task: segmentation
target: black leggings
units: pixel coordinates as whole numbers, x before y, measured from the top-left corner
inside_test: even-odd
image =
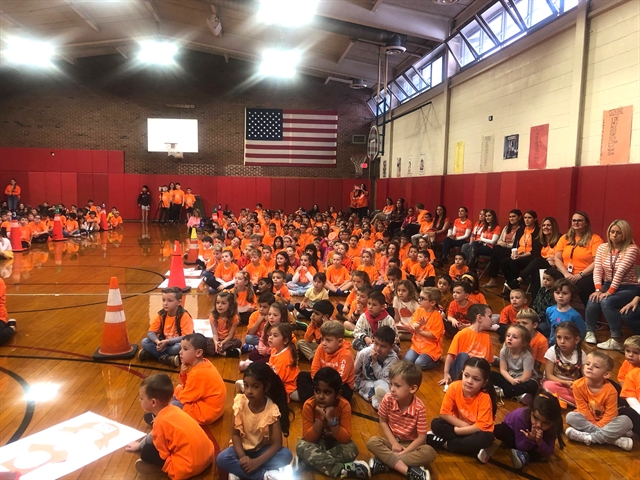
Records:
[[[502,423],[500,424],[496,424],[494,428],[494,434],[496,439],[502,441],[502,447],[510,449],[516,449],[515,433],[507,424]],[[530,450],[532,451],[527,451],[530,461],[539,461],[544,458],[540,453],[534,450]]]
[[[494,432],[481,431],[465,436],[460,436],[455,433],[453,425],[440,418],[434,418],[431,423],[431,429],[435,435],[444,439],[447,443],[446,451],[453,453],[476,455],[481,449],[490,447],[494,441]]]
[[[498,245],[494,245],[493,251],[487,272],[488,276],[493,279],[497,278],[499,271],[501,263],[504,259],[509,258],[511,254],[511,249],[509,248]]]
[[[454,239],[448,237],[444,239],[441,255],[441,261],[447,261],[449,254],[450,250],[455,247],[461,247],[465,244],[468,243],[468,239],[464,239],[460,240]]]
[[[158,451],[152,442],[148,442],[142,447],[140,456],[143,461],[160,467],[164,467],[165,461],[160,456]]]
[[[509,257],[502,260],[501,264],[501,268],[505,277],[506,282],[510,282],[516,280],[520,276],[520,272],[526,268],[535,258],[531,255],[523,257],[514,260]]]
[[[537,380],[530,380],[513,386],[508,380],[504,378],[500,372],[492,371],[491,370],[490,375],[491,382],[496,386],[502,388],[505,398],[513,398],[527,393],[533,395],[535,395],[539,387]]]
[[[547,270],[551,267],[547,259],[540,257],[536,257],[521,271],[519,276],[524,280],[530,277],[529,286],[530,284],[530,292],[533,298],[535,298],[541,286],[540,279],[539,270]]]
[[[15,330],[8,325],[8,323],[3,320],[0,320],[0,345],[3,345],[9,342],[9,341],[15,334]]]

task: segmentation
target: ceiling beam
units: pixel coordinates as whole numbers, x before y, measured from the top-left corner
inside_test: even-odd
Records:
[[[144,1],[146,7],[153,16],[156,22],[161,23],[162,23],[162,20],[160,15],[155,5],[153,0],[144,0]]]
[[[355,44],[355,41],[351,40],[349,40],[347,45],[337,62],[339,64],[343,63],[342,62],[346,57],[352,48]]]
[[[65,3],[79,16],[93,29],[98,32],[100,32],[100,29],[95,21],[85,12],[83,8],[79,6],[74,4],[72,0],[65,0]]]
[[[372,2],[371,12],[376,12],[380,6],[382,4],[383,0],[371,0]]]
[[[26,32],[28,29],[21,23],[9,15],[3,12],[5,11],[1,10],[0,11],[0,19],[4,20],[5,21],[14,27],[14,28],[22,30]]]
[[[128,53],[123,49],[125,48],[120,47],[116,47],[115,49],[120,55],[126,59],[128,59]]]

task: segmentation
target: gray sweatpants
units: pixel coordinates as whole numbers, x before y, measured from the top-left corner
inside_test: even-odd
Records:
[[[603,427],[599,427],[590,422],[583,414],[574,411],[566,414],[566,423],[578,431],[589,433],[593,443],[602,444],[613,444],[616,440],[624,435],[633,428],[632,422],[627,416],[621,415],[615,418]]]

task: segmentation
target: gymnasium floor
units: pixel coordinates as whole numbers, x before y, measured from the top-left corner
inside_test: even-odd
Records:
[[[122,294],[130,341],[137,342],[146,334],[150,314],[160,310],[160,297],[157,289],[170,265],[172,241],[185,229],[128,223],[121,232],[114,234],[104,233],[78,243],[71,241],[33,247],[29,253],[20,255],[12,263],[0,262],[0,271],[7,284],[9,315],[18,320],[18,333],[11,343],[0,348],[0,445],[30,435],[87,411],[91,411],[140,430],[147,431],[137,397],[139,384],[143,378],[158,371],[168,371],[177,384],[177,371],[156,363],[134,360],[93,363],[91,356],[100,343],[110,276],[117,276]],[[548,463],[533,464],[520,473],[511,470],[508,452],[499,450],[488,465],[481,465],[473,458],[440,453],[430,468],[436,479],[467,478],[584,479],[637,478],[640,471],[640,443],[636,442],[633,452],[624,452],[613,446],[588,447],[570,443]],[[68,479],[112,480],[146,478],[136,474],[133,464],[138,457],[121,449],[63,478]],[[365,442],[370,436],[379,434],[376,412],[356,394],[352,403],[354,414],[353,437],[360,450],[359,459],[369,460]],[[418,396],[426,403],[428,420],[436,417],[444,394],[436,382],[441,378],[441,371],[426,372]],[[226,405],[230,412],[233,394],[232,382],[241,377],[237,369],[238,360],[218,357],[212,360],[228,383]],[[212,307],[212,296],[193,292],[186,297],[186,307],[195,318],[207,318]],[[25,399],[25,389],[40,383],[59,385],[57,394],[48,401],[29,403]],[[210,428],[220,447],[227,447],[232,416],[226,415]],[[292,403],[291,407],[295,416],[290,436],[283,441],[293,452],[301,433],[300,404]],[[496,312],[506,304],[500,297],[485,291],[488,300]],[[500,421],[507,412],[519,406],[507,399],[496,420]],[[218,478],[217,471],[211,470],[197,478]],[[617,369],[623,359],[623,354],[613,353]],[[325,477],[306,472],[300,477],[306,479]],[[400,479],[398,474],[375,477]],[[301,370],[309,369],[308,362],[301,362]],[[496,354],[500,351],[496,337],[494,344]]]

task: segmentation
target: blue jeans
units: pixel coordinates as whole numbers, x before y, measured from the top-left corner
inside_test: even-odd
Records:
[[[180,351],[180,344],[179,342],[169,346],[162,351],[157,351],[156,344],[147,337],[141,341],[141,347],[157,360],[162,356],[167,355],[178,355]]]
[[[411,348],[406,353],[403,360],[413,363],[423,370],[428,370],[432,369],[436,367],[438,362],[434,361],[429,355],[425,354],[419,354]]]
[[[465,362],[471,357],[466,353],[459,353],[455,358],[450,367],[449,373],[451,377],[452,381],[458,380],[463,369]]]
[[[18,206],[19,202],[18,196],[14,195],[8,195],[7,198],[8,209],[12,212],[15,212]]]
[[[283,467],[291,463],[293,456],[290,450],[283,447],[270,459],[263,463],[261,467],[250,473],[245,472],[240,464],[236,451],[233,447],[229,447],[221,452],[216,459],[217,466],[221,469],[227,472],[235,475],[243,479],[252,480],[262,480],[266,471],[273,470]],[[257,458],[269,448],[268,446],[260,449],[246,452],[250,458]]]
[[[638,293],[638,289],[637,285],[620,285],[617,291],[612,295],[606,298],[599,303],[590,300],[587,304],[585,314],[587,327],[587,331],[591,332],[595,332],[597,322],[600,318],[600,314],[603,313],[608,323],[612,338],[619,339],[623,337],[622,324],[622,318],[620,313],[620,309],[631,301]],[[606,292],[610,285],[610,282],[604,282],[602,290]]]
[[[170,403],[175,406],[180,407],[178,408],[183,409],[184,405],[183,403],[182,403],[174,396],[171,402]]]

